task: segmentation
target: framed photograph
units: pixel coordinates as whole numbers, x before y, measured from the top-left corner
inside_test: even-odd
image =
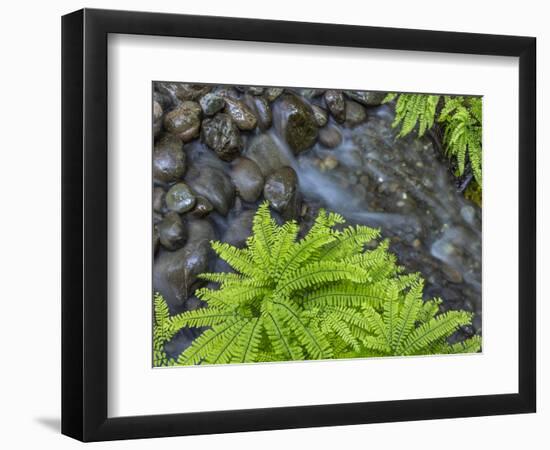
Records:
[[[322,24],[84,9],[62,17],[63,194],[62,241],[62,433],[83,441],[93,441],[536,412],[535,158],[535,38]]]

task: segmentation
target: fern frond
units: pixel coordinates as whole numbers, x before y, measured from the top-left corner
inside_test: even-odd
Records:
[[[360,284],[345,282],[339,282],[305,294],[303,303],[305,307],[334,306],[363,306],[368,305],[378,309],[385,300],[386,283]]]
[[[335,240],[335,232],[330,228],[335,225],[343,222],[343,217],[332,213],[328,214],[323,210],[321,210],[309,232],[302,240],[290,248],[287,256],[278,271],[278,275],[281,279],[285,274],[294,272],[310,259],[319,260],[319,253],[323,247]]]
[[[442,352],[450,354],[469,353],[476,353],[480,351],[482,342],[481,336],[477,335],[470,338],[447,347]]]
[[[404,137],[414,130],[418,123],[418,135],[422,136],[426,130],[432,127],[435,119],[436,109],[441,96],[420,94],[400,94],[397,101],[396,108],[396,116],[392,126],[395,127],[402,125],[397,137]]]
[[[449,335],[456,331],[459,327],[470,323],[472,315],[464,311],[449,311],[438,316],[423,324],[414,331],[403,344],[401,350],[401,354],[416,354],[421,353],[426,350],[429,346],[441,338]]]
[[[250,248],[253,259],[256,264],[270,267],[272,263],[271,256],[271,249],[276,239],[277,235],[276,231],[277,225],[271,216],[268,202],[266,201],[261,204],[256,213],[253,220],[253,236],[248,241],[248,247]]]
[[[276,294],[280,296],[284,296],[294,291],[308,288],[325,283],[347,280],[361,283],[369,281],[368,273],[359,267],[355,267],[342,263],[331,261],[322,261],[308,264],[280,281],[276,289]]]
[[[173,361],[167,356],[164,347],[165,343],[174,337],[175,331],[170,328],[170,314],[168,306],[163,297],[159,293],[155,293],[153,306],[154,306],[153,342],[153,366],[156,367],[172,365]]]
[[[422,306],[422,293],[423,287],[422,283],[417,283],[416,285],[412,286],[405,296],[404,302],[399,314],[395,329],[395,332],[393,336],[392,347],[398,352],[400,351],[403,338],[410,335],[418,318],[418,314]]]
[[[254,262],[248,249],[240,249],[230,245],[230,244],[215,241],[210,244],[219,257],[226,261],[232,268],[243,274],[250,276],[257,276],[257,267]]]
[[[201,308],[191,311],[184,312],[171,318],[169,329],[175,333],[176,332],[185,327],[209,327],[223,322],[228,320],[232,320],[237,317],[234,312],[219,308],[210,307],[208,308]]]
[[[263,323],[271,344],[276,354],[281,355],[288,360],[299,360],[303,359],[303,354],[299,347],[293,345],[290,338],[290,334],[286,329],[286,325],[279,320],[272,312],[266,312],[263,321]]]
[[[312,359],[325,359],[332,357],[332,350],[325,336],[313,327],[309,327],[300,316],[300,312],[295,307],[288,303],[274,301],[275,309],[279,316],[296,335],[298,339],[306,348]]]
[[[335,235],[335,240],[324,248],[319,255],[321,259],[338,260],[344,258],[348,258],[352,255],[362,253],[366,244],[372,241],[380,236],[380,231],[381,230],[364,226],[358,225],[354,227],[349,227],[340,232]]]
[[[236,328],[242,325],[242,320],[232,318],[207,330],[196,339],[190,347],[180,354],[176,362],[181,365],[198,364],[202,362],[207,356],[215,353],[217,349],[226,344],[226,341],[233,336],[231,333]]]
[[[256,318],[249,321],[238,338],[239,342],[238,351],[235,355],[234,360],[243,363],[250,362],[254,362],[259,351],[263,328],[262,323],[262,319]]]

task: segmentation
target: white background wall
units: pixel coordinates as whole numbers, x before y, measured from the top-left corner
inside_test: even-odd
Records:
[[[550,170],[550,156],[542,152],[545,141],[543,106],[550,104],[550,32],[545,2],[535,0],[488,2],[461,0],[451,8],[447,2],[429,0],[373,2],[315,0],[300,3],[295,0],[279,0],[275,2],[235,0],[211,0],[204,2],[125,0],[75,2],[65,1],[19,1],[3,2],[0,20],[1,45],[0,94],[1,153],[0,176],[2,203],[0,280],[2,289],[1,300],[0,334],[2,369],[0,373],[0,442],[4,448],[75,448],[83,445],[59,434],[60,396],[60,15],[82,7],[124,9],[327,22],[536,36],[538,40],[539,258],[539,412],[535,415],[511,416],[237,434],[95,444],[93,448],[190,448],[298,448],[307,446],[326,449],[351,445],[364,448],[456,449],[513,448],[545,449],[550,447],[550,390],[549,386],[550,358],[547,348],[550,338],[549,328],[544,326],[550,318],[550,308],[544,301],[550,289],[548,280],[549,258],[542,255],[550,249],[550,237],[542,233],[549,229],[550,218],[542,200],[549,197],[550,183],[544,179],[545,171]]]

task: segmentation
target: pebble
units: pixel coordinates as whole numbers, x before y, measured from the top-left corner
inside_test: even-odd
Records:
[[[165,198],[166,205],[169,210],[177,213],[182,214],[190,210],[195,206],[196,198],[188,186],[184,183],[180,182],[172,186],[168,191]]]

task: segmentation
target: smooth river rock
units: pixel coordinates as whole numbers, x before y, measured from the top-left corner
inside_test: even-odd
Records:
[[[170,134],[165,134],[155,145],[153,153],[153,176],[155,181],[162,183],[168,183],[179,180],[184,175],[186,168],[186,158],[181,140],[175,136]]]
[[[154,135],[155,137],[159,135],[162,128],[163,109],[160,103],[156,100],[154,100],[153,105],[153,127]]]
[[[327,106],[335,120],[339,123],[343,123],[346,118],[346,106],[344,97],[341,91],[333,90],[327,90],[324,95],[324,98]]]
[[[318,132],[318,127],[312,110],[310,106],[297,96],[292,94],[284,94],[280,105],[282,110],[281,122],[284,138],[296,155],[297,154],[310,148],[315,144]]]
[[[264,181],[264,177],[258,165],[253,161],[245,157],[241,157],[234,161],[230,174],[232,182],[235,186],[238,195],[246,202],[255,202],[262,192]]]
[[[175,94],[180,100],[185,101],[196,101],[211,90],[213,86],[197,84],[178,83]]]
[[[272,102],[276,100],[279,96],[283,94],[284,90],[283,88],[270,87],[265,90],[264,95],[266,99],[270,102]]]
[[[197,218],[201,218],[207,215],[213,211],[213,206],[211,202],[207,199],[201,196],[198,196],[194,207],[189,214],[193,217]]]
[[[386,92],[366,91],[351,91],[349,90],[344,92],[347,96],[353,100],[366,106],[376,106],[381,105],[387,93]]]
[[[319,142],[324,146],[331,149],[336,147],[341,144],[342,140],[342,134],[337,127],[333,126],[329,126],[324,128],[319,131]]]
[[[267,177],[263,192],[265,198],[270,204],[273,209],[282,214],[285,219],[294,217],[297,211],[297,203],[298,197],[297,193],[298,185],[298,178],[296,172],[290,167],[282,167]]]
[[[353,127],[365,122],[367,119],[367,114],[365,108],[360,104],[354,101],[346,100],[346,116],[345,125],[349,127]]]
[[[166,130],[180,138],[184,142],[188,142],[197,137],[199,134],[201,122],[201,108],[198,103],[191,101],[184,101],[176,108],[165,115],[164,122],[164,126]]]
[[[260,130],[264,131],[271,127],[272,121],[272,114],[270,106],[268,101],[263,97],[255,95],[247,95],[245,98],[246,102],[252,109],[257,119],[257,123]]]
[[[234,202],[235,189],[230,179],[222,170],[211,167],[200,167],[198,176],[191,179],[185,179],[188,185],[196,195],[206,198],[212,205],[216,211],[225,216]]]
[[[165,198],[166,205],[169,210],[177,213],[182,214],[190,210],[194,207],[196,200],[195,196],[188,186],[184,183],[180,182],[172,186],[168,191]]]
[[[225,112],[229,114],[234,122],[240,130],[247,131],[253,130],[257,126],[257,121],[256,117],[251,109],[244,102],[230,98],[225,98]]]
[[[152,198],[153,210],[157,212],[162,212],[164,208],[165,202],[165,192],[163,188],[156,186],[153,190]]]
[[[164,219],[159,223],[156,226],[158,230],[160,243],[168,250],[175,250],[182,247],[185,244],[187,237],[186,229],[179,215],[173,211],[164,216]]]
[[[188,240],[184,247],[172,252],[160,251],[153,266],[153,290],[162,294],[168,305],[174,308],[182,305],[195,289],[197,282],[197,275],[207,271],[213,255],[210,244],[211,240],[215,239],[215,234],[211,224],[206,220],[190,220],[188,224]]]
[[[326,110],[317,105],[312,105],[312,108],[316,122],[319,127],[323,127],[327,124],[328,120],[328,114]]]
[[[248,158],[255,162],[260,169],[265,178],[274,171],[284,166],[288,166],[291,164],[291,160],[288,154],[279,146],[277,144],[271,136],[267,134],[260,134],[250,140],[244,154]]]

